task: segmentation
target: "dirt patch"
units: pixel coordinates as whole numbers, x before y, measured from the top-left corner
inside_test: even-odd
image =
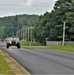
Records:
[[[5,60],[9,65],[7,66],[10,66],[13,71],[14,71],[15,75],[32,75],[23,67],[15,60],[6,53],[4,51],[0,50],[2,56],[6,57],[4,58]]]

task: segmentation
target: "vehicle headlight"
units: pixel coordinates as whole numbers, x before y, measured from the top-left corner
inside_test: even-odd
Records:
[[[11,45],[11,40],[10,43]]]

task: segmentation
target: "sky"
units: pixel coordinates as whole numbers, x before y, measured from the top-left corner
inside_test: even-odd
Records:
[[[0,0],[0,17],[10,16],[14,15],[27,14],[32,14],[41,15],[45,13],[46,11],[50,12],[52,10],[56,0]]]

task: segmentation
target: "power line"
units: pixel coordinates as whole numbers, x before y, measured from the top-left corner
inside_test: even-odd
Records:
[[[15,4],[0,4],[0,6],[15,6],[13,7],[18,6],[22,6],[33,7],[52,7],[54,6],[44,5],[21,5],[17,4],[19,5]]]
[[[21,4],[23,5],[17,4],[0,4],[0,6],[7,6],[12,7],[10,6],[15,7],[19,7],[19,6],[23,7],[21,6],[28,7],[35,7],[33,8],[38,7],[54,7],[54,5],[49,6],[51,5],[28,5],[24,4],[26,5]],[[68,6],[60,6],[63,7],[70,7]],[[58,8],[59,8],[59,7],[58,6]]]

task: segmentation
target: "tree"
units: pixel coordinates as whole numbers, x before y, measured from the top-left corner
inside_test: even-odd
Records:
[[[4,38],[5,36],[5,27],[3,25],[0,29],[0,38]]]
[[[54,8],[55,9],[50,12],[52,13],[47,12],[43,15],[41,15],[37,24],[35,28],[35,34],[34,34],[37,41],[39,40],[43,42],[45,40],[42,38],[48,38],[50,40],[62,40],[63,38],[63,22],[66,22],[66,28],[65,26],[66,34],[65,40],[70,40],[70,35],[73,35],[69,33],[74,31],[73,30],[72,27],[73,29],[74,20],[73,15],[74,17],[74,7],[73,9],[74,5],[74,1],[72,0],[59,0],[57,1],[56,2]]]
[[[24,30],[26,26],[27,27],[34,25],[33,26],[36,24],[34,23],[38,21],[38,17],[40,16],[36,15],[28,15],[25,14],[21,15],[11,16],[0,18],[0,29],[1,31],[4,26],[4,30],[2,31],[5,31],[1,33],[0,31],[1,35],[0,36],[2,35],[5,35],[2,37],[6,38],[4,37],[12,36],[16,36],[16,32],[21,29],[23,28]],[[4,33],[5,33],[6,34],[4,34]]]

